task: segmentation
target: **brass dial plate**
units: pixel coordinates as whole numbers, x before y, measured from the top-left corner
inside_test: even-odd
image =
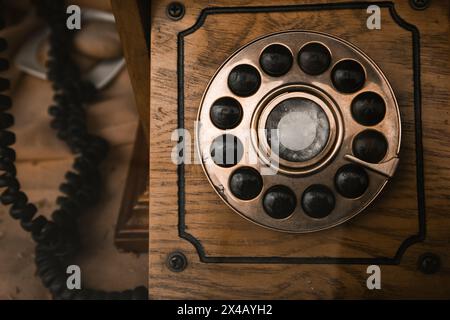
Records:
[[[236,51],[216,72],[205,91],[199,110],[196,137],[198,150],[202,165],[208,179],[218,194],[227,205],[246,219],[265,227],[284,232],[301,233],[323,230],[340,224],[355,216],[370,204],[382,190],[397,167],[401,136],[401,126],[399,110],[393,90],[379,67],[365,54],[355,46],[343,40],[327,34],[315,32],[294,30],[269,35],[259,38]],[[313,95],[326,113],[330,121],[330,140],[322,152],[306,164],[299,163],[291,164],[280,159],[278,165],[273,166],[273,155],[268,148],[260,129],[268,112],[267,108],[274,105],[273,100],[280,99],[281,94],[300,95]],[[362,92],[374,92],[383,99],[385,106],[385,116],[379,123],[369,126],[358,123],[352,114],[351,107],[352,101]],[[387,150],[382,160],[375,163],[370,163],[357,158],[353,153],[352,147],[355,136],[366,130],[374,130],[382,133],[387,142]],[[338,192],[335,181],[336,171],[350,162],[364,169],[368,176],[369,183],[364,193],[356,198],[347,198]],[[329,214],[322,218],[315,218],[305,213],[302,203],[302,195],[308,187],[318,184],[328,187],[332,191],[335,200],[334,207]],[[350,93],[340,92],[334,85],[332,79],[333,68],[339,61],[352,60],[363,66],[365,77],[364,85],[359,89]],[[287,186],[295,193],[296,207],[288,217],[277,219],[268,215],[263,205],[264,196],[270,188],[277,185]],[[230,177],[235,170],[244,167],[251,167],[260,173],[263,181],[262,189],[257,196],[249,200],[243,200],[235,196],[230,189]],[[239,138],[243,147],[243,155],[239,162],[232,166],[223,167],[216,164],[211,156],[211,146],[214,139],[226,133]],[[331,57],[331,63],[325,71],[318,75],[306,74],[299,66],[297,56],[301,48],[310,43],[319,43],[329,50]],[[282,76],[271,76],[264,72],[259,61],[261,53],[271,44],[281,44],[291,51],[293,59],[292,67]],[[236,95],[228,86],[228,77],[233,68],[243,64],[250,65],[257,69],[261,79],[260,86],[254,94],[246,97]],[[219,98],[230,97],[238,101],[242,107],[242,117],[238,125],[228,130],[224,130],[215,126],[210,117],[210,108]]]

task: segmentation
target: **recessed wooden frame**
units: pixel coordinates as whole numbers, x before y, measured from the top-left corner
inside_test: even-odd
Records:
[[[425,182],[422,135],[422,95],[437,110],[444,110],[432,101],[446,103],[420,84],[421,76],[430,80],[439,71],[428,62],[442,63],[434,48],[442,45],[448,53],[448,46],[443,45],[443,30],[439,29],[441,38],[420,37],[418,28],[402,19],[413,22],[420,27],[424,35],[439,32],[424,23],[423,13],[412,11],[406,2],[376,2],[382,13],[382,30],[372,31],[365,29],[366,8],[373,2],[342,2],[299,5],[287,0],[281,6],[271,6],[269,1],[262,0],[254,1],[251,6],[232,6],[224,1],[211,8],[206,0],[186,1],[186,16],[175,23],[167,21],[162,15],[168,1],[153,3],[152,12],[156,18],[151,33],[160,38],[152,40],[151,99],[159,99],[151,107],[151,135],[155,137],[150,160],[150,298],[277,298],[448,297],[450,292],[448,240],[449,222],[439,211],[444,204],[445,190],[428,187],[430,183],[442,185],[427,173]],[[398,172],[386,190],[364,214],[341,226],[312,234],[292,235],[266,230],[245,221],[227,208],[212,190],[198,165],[172,165],[169,155],[175,144],[169,140],[173,129],[182,128],[192,130],[201,96],[214,72],[229,55],[243,45],[265,34],[296,28],[330,32],[353,43],[374,58],[390,80],[398,99],[404,127]],[[422,253],[429,251],[439,253],[444,267],[436,275],[426,276],[417,270],[417,262]],[[382,266],[384,290],[370,292],[365,285],[367,266],[373,264]],[[189,261],[187,269],[175,275],[164,267],[165,259],[173,251],[182,251]],[[439,21],[446,22],[442,4],[426,9]],[[433,160],[434,168],[443,175],[450,171],[448,163]],[[434,127],[431,113],[428,109],[425,117],[427,128]],[[440,148],[428,132],[425,142]],[[440,83],[433,82],[434,87],[448,97]],[[448,133],[448,129],[438,125],[441,134]],[[425,55],[427,64],[419,62]],[[421,53],[418,47],[422,44],[425,48]]]

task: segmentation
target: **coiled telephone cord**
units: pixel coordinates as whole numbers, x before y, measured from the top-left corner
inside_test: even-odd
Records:
[[[46,0],[37,0],[35,4],[39,15],[47,22],[50,29],[49,43],[48,78],[52,83],[54,94],[54,104],[47,110],[52,117],[51,127],[56,130],[58,138],[64,141],[75,155],[73,170],[66,173],[65,180],[59,188],[64,195],[57,198],[58,207],[52,214],[52,220],[37,214],[38,209],[28,198],[17,179],[15,163],[16,154],[12,146],[15,142],[15,134],[8,129],[14,124],[14,117],[8,111],[12,105],[11,98],[1,93],[9,89],[10,85],[8,79],[0,78],[0,173],[0,188],[6,188],[0,196],[0,200],[3,205],[10,205],[9,213],[13,219],[19,220],[23,229],[29,232],[36,243],[35,256],[37,272],[45,287],[49,289],[53,298],[65,300],[76,299],[113,300],[117,299],[126,300],[130,299],[143,300],[148,299],[148,289],[142,286],[120,292],[109,292],[85,288],[71,290],[67,288],[67,261],[77,253],[80,247],[78,228],[78,219],[85,210],[98,202],[102,185],[99,167],[102,161],[106,157],[109,145],[106,140],[99,136],[89,133],[86,126],[86,104],[95,100],[97,96],[97,89],[90,83],[82,80],[80,70],[71,57],[73,32],[66,28],[66,7],[64,1]],[[8,70],[9,65],[7,59],[0,59],[0,71]],[[7,46],[6,40],[0,38],[0,52],[6,50]],[[0,29],[4,27],[4,22],[0,16]],[[0,1],[0,13],[5,12]]]

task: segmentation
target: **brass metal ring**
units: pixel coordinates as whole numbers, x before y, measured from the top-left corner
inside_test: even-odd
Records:
[[[343,121],[339,110],[332,100],[319,90],[313,87],[301,84],[284,86],[264,98],[256,108],[253,117],[251,126],[252,142],[254,147],[258,152],[261,158],[265,163],[273,166],[275,164],[280,172],[287,174],[307,174],[317,170],[333,157],[338,150],[342,142],[343,134]],[[305,98],[315,102],[319,105],[326,115],[330,128],[330,132],[325,147],[315,156],[307,161],[297,162],[289,161],[279,157],[276,153],[272,152],[267,140],[265,130],[258,130],[264,128],[268,117],[272,110],[281,102],[294,97]]]

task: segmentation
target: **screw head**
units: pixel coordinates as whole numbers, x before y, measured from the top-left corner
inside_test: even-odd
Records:
[[[171,19],[176,21],[182,19],[185,13],[185,8],[183,4],[179,2],[173,2],[169,4],[166,9],[167,16]]]
[[[441,262],[440,257],[435,254],[428,252],[421,255],[418,260],[418,268],[422,273],[427,274],[434,274],[438,272],[440,268],[441,264]]]
[[[183,253],[179,252],[173,252],[168,255],[168,256],[166,260],[166,265],[170,271],[175,272],[181,272],[186,269],[187,265],[187,259],[186,257]]]
[[[411,7],[416,10],[424,10],[430,6],[431,0],[410,0],[409,2]]]

